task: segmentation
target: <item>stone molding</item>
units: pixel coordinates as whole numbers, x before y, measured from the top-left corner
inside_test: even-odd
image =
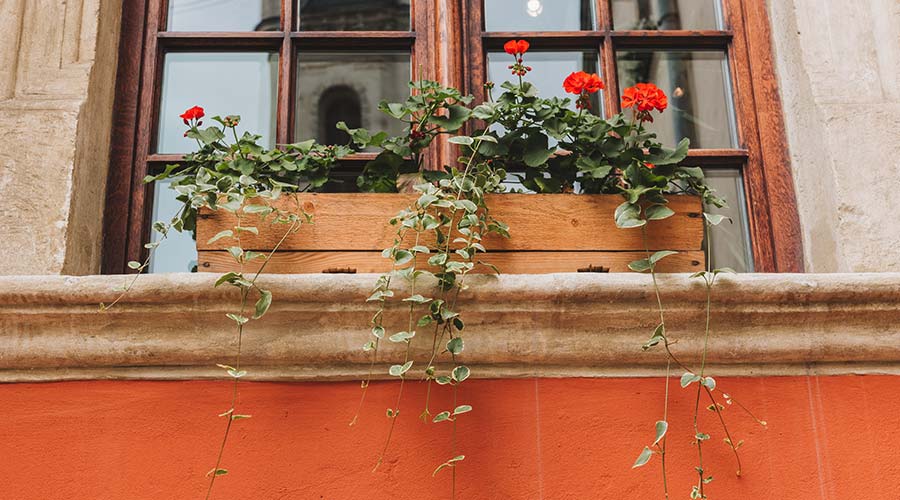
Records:
[[[215,363],[231,363],[235,347],[235,327],[224,315],[237,308],[237,291],[231,287],[212,288],[216,276],[207,274],[143,275],[128,295],[110,311],[100,312],[97,304],[112,301],[125,276],[54,277],[46,276],[0,277],[0,382],[86,379],[199,379],[223,376]],[[479,377],[584,377],[661,375],[665,370],[665,359],[658,351],[642,352],[640,347],[656,326],[653,291],[649,276],[629,274],[560,274],[542,275],[472,276],[460,300],[467,326],[466,349],[461,358]],[[737,376],[872,373],[900,373],[900,274],[748,274],[722,277],[714,290],[709,374]],[[368,373],[370,358],[360,348],[369,339],[367,324],[376,307],[363,301],[375,281],[375,275],[268,275],[260,281],[275,294],[270,314],[245,328],[243,362],[252,380],[356,380]],[[705,292],[701,282],[683,275],[664,275],[660,279],[670,336],[679,342],[673,347],[683,362],[696,364],[703,331]],[[432,342],[427,332],[413,340],[413,354],[421,370]],[[400,358],[399,349],[384,350],[374,373],[382,378],[387,364]],[[402,330],[405,313],[398,308],[390,316]]]

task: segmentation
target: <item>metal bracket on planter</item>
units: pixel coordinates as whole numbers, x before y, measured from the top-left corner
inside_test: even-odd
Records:
[[[585,268],[578,268],[576,272],[583,273],[609,273],[610,269],[607,267],[590,265]]]
[[[328,268],[322,271],[323,274],[357,274],[357,268],[347,268]]]

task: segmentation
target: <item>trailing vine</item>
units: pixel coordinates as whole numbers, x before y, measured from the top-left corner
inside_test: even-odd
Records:
[[[701,399],[704,394],[711,403],[706,409],[716,414],[725,436],[723,440],[734,454],[737,469],[736,474],[741,475],[741,463],[738,449],[743,441],[735,442],[727,425],[722,411],[725,407],[715,399],[714,392],[717,386],[716,380],[706,373],[711,329],[712,290],[720,273],[734,273],[730,268],[712,269],[712,255],[708,249],[704,271],[693,274],[691,278],[702,278],[705,286],[705,318],[700,369],[692,368],[677,358],[672,348],[675,343],[668,335],[662,298],[657,276],[657,265],[663,259],[679,252],[664,250],[651,254],[648,242],[647,225],[649,221],[665,219],[675,214],[666,205],[665,193],[688,190],[699,194],[704,204],[723,208],[725,202],[703,183],[690,181],[702,179],[702,173],[681,167],[681,174],[653,182],[653,177],[660,167],[643,159],[643,169],[626,171],[623,178],[626,201],[616,211],[617,226],[621,228],[641,228],[646,258],[629,263],[631,271],[650,274],[660,322],[642,348],[647,351],[662,344],[666,358],[665,385],[662,419],[655,423],[655,440],[644,448],[634,463],[633,468],[645,466],[655,453],[660,456],[664,498],[670,498],[666,464],[667,439],[670,424],[668,417],[672,364],[684,371],[680,379],[680,387],[685,388],[697,383],[693,417],[693,442],[697,450],[697,464],[695,468],[698,478],[690,494],[691,499],[707,499],[706,485],[713,481],[713,476],[709,475],[703,459],[703,443],[712,437],[701,430],[699,420]],[[665,111],[667,102],[660,90],[651,84],[639,84],[624,93],[622,106],[633,111],[634,138],[641,142],[653,139],[653,134],[645,133],[643,124],[652,120],[651,111]],[[703,212],[707,249],[711,247],[712,228],[728,219],[724,216]]]

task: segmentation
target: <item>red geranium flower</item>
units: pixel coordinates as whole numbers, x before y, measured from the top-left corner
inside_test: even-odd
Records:
[[[511,55],[520,55],[525,54],[528,50],[530,46],[529,42],[525,40],[510,40],[504,44],[504,51]]]
[[[655,168],[655,166],[654,164],[649,162],[645,162],[645,165],[648,169],[652,169],[651,170]]]
[[[604,84],[597,74],[589,74],[582,71],[571,73],[563,82],[564,90],[569,93],[580,95],[585,92],[588,93],[594,93],[604,88]]]
[[[189,120],[199,119],[205,116],[203,107],[197,106],[193,106],[184,112],[183,114],[179,115],[183,120],[185,124],[189,124]]]
[[[666,94],[654,84],[650,83],[637,83],[635,86],[627,88],[623,91],[622,100],[622,108],[634,108],[639,112],[646,113],[655,109],[660,112],[664,111],[667,107],[668,103]]]

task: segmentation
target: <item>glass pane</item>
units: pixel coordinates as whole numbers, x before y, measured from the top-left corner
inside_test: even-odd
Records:
[[[195,105],[203,107],[206,115],[203,126],[213,125],[209,118],[213,116],[240,115],[242,119],[238,132],[247,131],[262,135],[261,144],[274,148],[277,85],[278,75],[278,55],[273,53],[206,53],[169,53],[165,56],[161,97],[158,140],[156,151],[160,153],[183,153],[195,150],[197,146],[196,142],[183,136],[186,129],[180,115],[187,109]]]
[[[385,131],[393,135],[400,134],[404,127],[403,123],[378,110],[378,104],[383,98],[389,102],[403,102],[409,95],[409,83],[411,72],[409,53],[391,52],[301,52],[298,57],[295,139],[302,140],[313,138],[324,144],[347,144],[350,137],[335,128],[336,122],[343,121],[351,128],[364,127],[374,132]]]
[[[593,8],[594,0],[484,0],[484,15],[485,31],[568,31],[593,30],[595,25]]]
[[[148,272],[154,273],[177,272],[196,272],[197,260],[196,242],[191,232],[179,232],[171,230],[163,243],[158,246],[153,252]],[[176,200],[177,193],[169,187],[172,181],[170,179],[155,182],[154,191],[152,221],[160,221],[169,222],[178,212],[182,204]],[[159,233],[152,231],[151,238],[153,242],[159,241],[160,237]]]
[[[280,31],[280,22],[281,0],[170,0],[168,10],[168,31]]]
[[[410,31],[410,0],[299,0],[298,16],[300,31]]]
[[[702,29],[721,29],[721,12],[719,0],[612,0],[612,12],[614,28],[618,30],[661,30]]]
[[[655,114],[656,121],[649,127],[657,133],[664,144],[674,144],[685,137],[691,139],[691,148],[731,148],[736,146],[733,107],[726,55],[722,52],[712,51],[663,51],[634,50],[617,53],[617,66],[620,92],[638,82],[653,82],[667,93],[669,108],[660,115]]]
[[[571,72],[584,71],[590,73],[599,73],[598,52],[592,51],[542,52],[530,51],[525,56],[525,64],[534,68],[525,78],[536,86],[540,97],[546,98],[555,97],[563,98],[567,97],[572,99],[571,109],[575,109],[574,101],[576,97],[566,93],[563,87],[563,81]],[[513,57],[503,52],[488,53],[488,79],[496,84],[495,97],[501,92],[500,84],[505,81],[517,81],[508,68],[513,62]],[[596,115],[601,113],[602,90],[592,95],[592,109]]]
[[[749,226],[746,210],[746,202],[740,168],[730,169],[705,169],[706,180],[708,185],[716,190],[717,194],[727,200],[728,204],[727,208],[706,207],[707,212],[724,215],[731,218],[733,222],[724,221],[719,225],[712,228],[711,233],[708,237],[712,244],[712,250],[711,255],[713,268],[729,267],[738,272],[753,272],[752,250],[750,245]]]

